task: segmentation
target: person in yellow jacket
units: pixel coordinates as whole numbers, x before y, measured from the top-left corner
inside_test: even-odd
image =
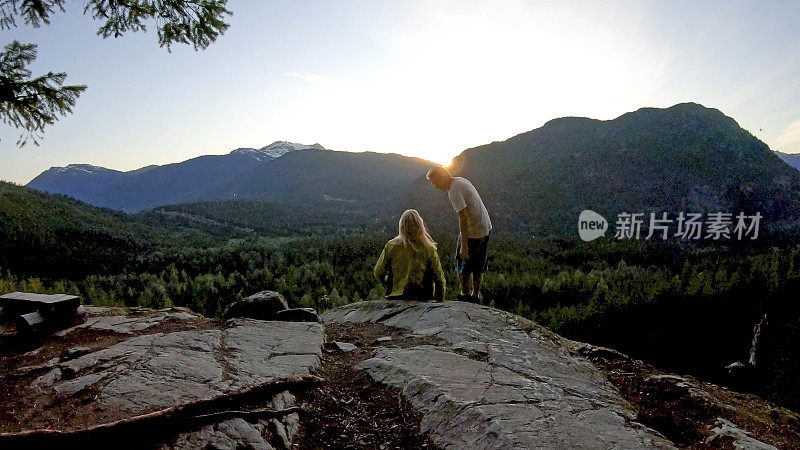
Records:
[[[374,276],[387,287],[387,299],[424,300],[440,300],[444,298],[446,282],[438,254],[436,249],[437,245],[428,232],[420,215],[415,209],[405,210],[400,219],[398,236],[387,242],[374,269]]]

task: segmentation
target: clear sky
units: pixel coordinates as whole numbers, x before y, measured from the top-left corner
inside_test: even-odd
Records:
[[[49,27],[2,30],[2,46],[14,39],[39,44],[39,57],[33,68],[35,76],[49,70],[68,72],[68,83],[89,85],[72,114],[46,129],[41,146],[14,147],[19,131],[0,126],[0,178],[24,184],[49,167],[82,162],[122,170],[180,161],[204,154],[222,154],[238,147],[261,147],[277,140],[323,145],[334,150],[394,152],[445,163],[465,149],[531,130],[556,117],[575,115],[607,120],[642,107],[665,107],[688,100],[719,109],[777,151],[800,153],[800,2],[761,1],[483,1],[276,1],[230,0],[230,29],[204,52],[176,45],[171,54],[158,46],[155,30],[104,40],[94,34],[100,24],[81,14],[83,2],[69,0],[67,13],[57,14]]]

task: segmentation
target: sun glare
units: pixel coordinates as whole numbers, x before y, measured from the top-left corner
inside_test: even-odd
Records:
[[[666,59],[645,44],[634,25],[621,29],[613,24],[620,19],[601,9],[579,13],[567,8],[504,2],[502,6],[485,4],[441,5],[419,4],[395,28],[371,30],[370,35],[381,44],[387,58],[383,65],[370,68],[343,79],[335,79],[324,74],[308,74],[293,77],[308,84],[299,97],[292,98],[292,108],[273,124],[276,135],[282,130],[290,135],[306,135],[311,130],[325,146],[341,150],[393,152],[445,163],[465,149],[509,137],[538,127],[553,117],[576,115],[607,119],[637,108],[656,88]],[[635,11],[625,18],[636,24]]]

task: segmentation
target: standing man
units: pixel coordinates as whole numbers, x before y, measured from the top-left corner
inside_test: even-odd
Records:
[[[459,216],[459,235],[456,253],[456,267],[462,292],[458,296],[458,300],[483,303],[481,288],[482,275],[486,268],[488,239],[492,227],[488,212],[475,188],[470,181],[461,177],[453,177],[446,168],[438,166],[429,170],[426,177],[434,187],[447,192],[452,206]],[[466,245],[462,244],[466,237]]]

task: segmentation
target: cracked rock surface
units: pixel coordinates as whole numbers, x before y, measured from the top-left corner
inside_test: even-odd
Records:
[[[203,317],[185,308],[171,308],[159,311],[155,313],[130,316],[121,310],[90,306],[85,306],[88,318],[84,323],[56,333],[62,337],[78,329],[85,329],[97,331],[105,331],[123,334],[131,334],[151,328],[170,320],[189,321]]]
[[[62,379],[51,384],[58,397],[72,396],[86,389],[96,391],[98,406],[128,414],[137,414],[178,405],[184,402],[210,399],[245,389],[271,383],[285,377],[307,375],[318,366],[323,334],[321,324],[286,322],[268,322],[249,319],[233,319],[222,329],[181,331],[167,334],[159,333],[142,335],[123,341],[108,348],[84,355],[60,364],[53,369],[62,371]],[[65,374],[71,374],[73,378],[63,379]]]
[[[437,445],[446,448],[618,448],[672,447],[672,443],[655,431],[636,422],[634,412],[602,374],[587,360],[570,355],[560,337],[533,323],[496,309],[461,302],[427,303],[391,301],[354,303],[328,312],[322,316],[328,323],[375,322],[408,330],[411,335],[439,337],[451,346],[418,346],[410,348],[392,348],[391,341],[382,343],[371,358],[361,363],[358,367],[379,382],[401,389],[404,395],[422,415],[421,425]]]
[[[6,422],[2,431],[17,431],[35,429],[75,430],[183,405],[226,397],[244,391],[307,377],[319,367],[324,335],[323,325],[315,322],[283,322],[236,318],[225,322],[213,321],[180,309],[133,313],[115,309],[91,308],[86,323],[63,332],[60,337],[34,351],[4,360],[15,365],[2,371],[0,379],[7,390],[3,398],[13,402],[0,407],[0,417]],[[212,435],[220,437],[228,431],[250,443],[246,427],[238,421],[230,421],[220,425]],[[283,427],[292,430],[297,426],[292,422]]]

